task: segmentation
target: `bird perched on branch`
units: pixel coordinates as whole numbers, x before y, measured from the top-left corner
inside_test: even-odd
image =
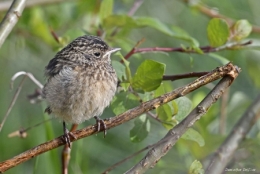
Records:
[[[45,68],[45,74],[47,77],[47,82],[43,89],[43,98],[45,98],[48,104],[48,106],[45,111],[50,114],[53,113],[55,117],[59,118],[63,121],[64,133],[64,140],[70,147],[70,140],[69,135],[72,135],[66,128],[65,122],[68,123],[78,124],[93,117],[96,119],[98,127],[98,132],[100,129],[100,125],[103,125],[106,134],[106,127],[103,121],[97,116],[100,116],[105,108],[109,105],[116,91],[118,80],[115,71],[112,66],[110,56],[113,53],[121,49],[119,48],[110,48],[103,40],[98,37],[85,35],[77,38],[60,51],[54,57]]]

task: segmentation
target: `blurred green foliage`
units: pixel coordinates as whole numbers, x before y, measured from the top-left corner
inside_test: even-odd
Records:
[[[198,71],[209,71],[230,61],[242,68],[242,72],[232,85],[228,93],[229,99],[225,107],[227,116],[224,134],[220,134],[220,117],[222,108],[219,101],[213,105],[206,115],[201,118],[177,143],[168,154],[159,161],[155,168],[151,169],[147,173],[198,173],[203,172],[201,164],[204,168],[205,159],[216,150],[248,107],[250,103],[259,92],[260,84],[259,72],[260,68],[259,49],[259,33],[253,32],[249,35],[253,24],[260,26],[259,12],[260,1],[253,0],[247,1],[242,0],[228,1],[203,0],[202,2],[210,6],[218,9],[220,13],[237,21],[233,26],[219,19],[212,19],[199,11],[194,1],[171,1],[167,0],[157,1],[145,1],[133,16],[127,16],[128,11],[133,7],[134,0],[105,0],[89,1],[77,0],[51,4],[31,7],[25,9],[21,18],[3,45],[0,52],[0,97],[0,118],[4,116],[15,90],[10,91],[9,84],[12,75],[19,71],[30,71],[40,82],[45,83],[44,68],[57,51],[73,39],[84,34],[100,35],[113,47],[122,47],[121,53],[125,55],[143,38],[147,39],[138,47],[180,47],[188,50],[192,49],[199,54],[191,54],[175,52],[162,53],[157,51],[144,54],[134,54],[123,64],[119,63],[122,57],[118,54],[113,56],[113,64],[125,90],[116,95],[110,107],[105,110],[103,118],[112,117],[138,105],[140,98],[145,101],[193,81],[188,79],[171,82],[162,82],[162,73],[170,75]],[[70,173],[100,173],[113,164],[143,148],[158,141],[166,134],[167,130],[182,120],[192,108],[196,106],[211,89],[214,83],[193,92],[187,96],[159,107],[152,114],[157,114],[162,123],[146,115],[140,117],[108,131],[108,136],[104,140],[100,134],[77,141],[73,144],[69,169]],[[43,113],[46,106],[44,102],[32,105],[25,96],[33,93],[36,87],[31,81],[26,80],[20,95],[0,134],[0,161],[3,161],[62,134],[62,124],[54,119],[28,131],[28,137],[23,139],[18,137],[8,138],[8,134],[22,128],[30,127],[51,117]],[[237,152],[231,167],[254,168],[260,172],[260,157],[257,153],[260,143],[259,122],[256,123]],[[16,173],[61,173],[61,147],[34,158],[6,172],[7,174]],[[240,47],[204,55],[198,46],[221,46],[231,40],[242,43],[246,37],[254,40],[254,47],[248,46],[246,50]],[[123,173],[135,164],[143,157],[144,152],[116,168],[110,173]],[[130,85],[137,90],[139,97],[127,91]],[[80,125],[81,128],[94,123],[92,119]],[[54,38],[51,31],[58,36],[59,44]],[[6,12],[2,11],[0,16],[2,19]],[[16,88],[18,82],[14,82]]]

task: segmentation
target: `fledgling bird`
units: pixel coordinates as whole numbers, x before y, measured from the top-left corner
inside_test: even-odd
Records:
[[[97,120],[98,130],[100,129],[100,124],[103,124],[105,130],[106,128],[104,122],[97,116],[100,116],[105,108],[109,105],[116,91],[118,81],[116,73],[111,64],[110,55],[121,48],[111,48],[102,40],[96,36],[89,36],[85,35],[77,38],[60,51],[54,57],[45,68],[45,74],[47,77],[47,82],[43,89],[43,98],[45,98],[48,104],[48,106],[45,111],[50,114],[51,112],[56,117],[63,121],[64,131],[64,138],[67,144],[70,146],[70,140],[69,136],[70,132],[66,129],[65,122],[68,123],[78,124],[93,117]]]

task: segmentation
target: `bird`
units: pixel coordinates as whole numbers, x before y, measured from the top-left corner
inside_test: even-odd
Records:
[[[118,80],[115,69],[112,67],[110,55],[118,51],[122,48],[110,48],[107,43],[97,36],[85,35],[77,38],[70,43],[57,53],[49,62],[45,69],[45,75],[47,79],[42,92],[42,96],[47,101],[48,106],[45,110],[48,114],[52,114],[63,122],[64,141],[70,147],[70,136],[74,137],[66,127],[66,123],[80,124],[81,123],[92,118],[96,119],[98,132],[100,130],[100,125],[102,125],[104,129],[104,136],[106,133],[106,126],[103,120],[99,118],[99,117],[112,100],[116,92],[117,88]]]

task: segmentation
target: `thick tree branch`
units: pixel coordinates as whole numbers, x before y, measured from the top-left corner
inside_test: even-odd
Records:
[[[235,151],[239,146],[239,145],[244,138],[250,130],[252,127],[260,117],[260,95],[258,95],[258,96],[255,100],[240,119],[224,142],[215,153],[211,160],[207,169],[206,173],[211,174],[218,174],[223,173],[224,170],[229,161],[231,160]]]
[[[25,6],[26,0],[14,0],[11,6],[5,16],[0,25],[0,48],[9,34],[12,30],[15,25],[20,17],[21,17],[23,10]]]
[[[107,129],[110,129],[114,127],[124,123],[144,113],[154,109],[160,106],[177,98],[185,95],[199,88],[200,87],[205,85],[227,75],[235,77],[239,68],[230,63],[229,64],[217,68],[208,74],[197,79],[191,83],[183,87],[178,88],[170,92],[153,99],[144,103],[119,115],[106,120],[105,121],[106,126],[107,124]],[[63,140],[62,136],[61,136],[53,140],[46,142],[35,147],[16,156],[11,159],[4,161],[0,163],[0,172],[3,172],[13,167],[30,159],[43,153],[63,145],[66,143]],[[74,136],[75,136],[77,140],[89,136],[98,132],[96,126],[88,126],[88,127],[72,132]],[[103,133],[103,128],[99,131]],[[71,139],[72,142],[76,140],[75,139]]]
[[[201,116],[205,114],[212,104],[218,100],[222,95],[224,91],[228,88],[233,81],[238,75],[238,71],[234,71],[232,76],[227,76],[222,79],[215,87],[204,99],[196,108],[194,108],[192,112],[182,121],[167,133],[165,137],[155,144],[151,150],[149,150],[145,157],[138,163],[128,171],[127,170],[126,174],[133,174],[137,173],[139,174],[143,173],[149,169],[151,167],[155,166],[158,161],[171,149],[178,140],[188,129],[189,128],[194,125],[195,122],[201,118]]]

